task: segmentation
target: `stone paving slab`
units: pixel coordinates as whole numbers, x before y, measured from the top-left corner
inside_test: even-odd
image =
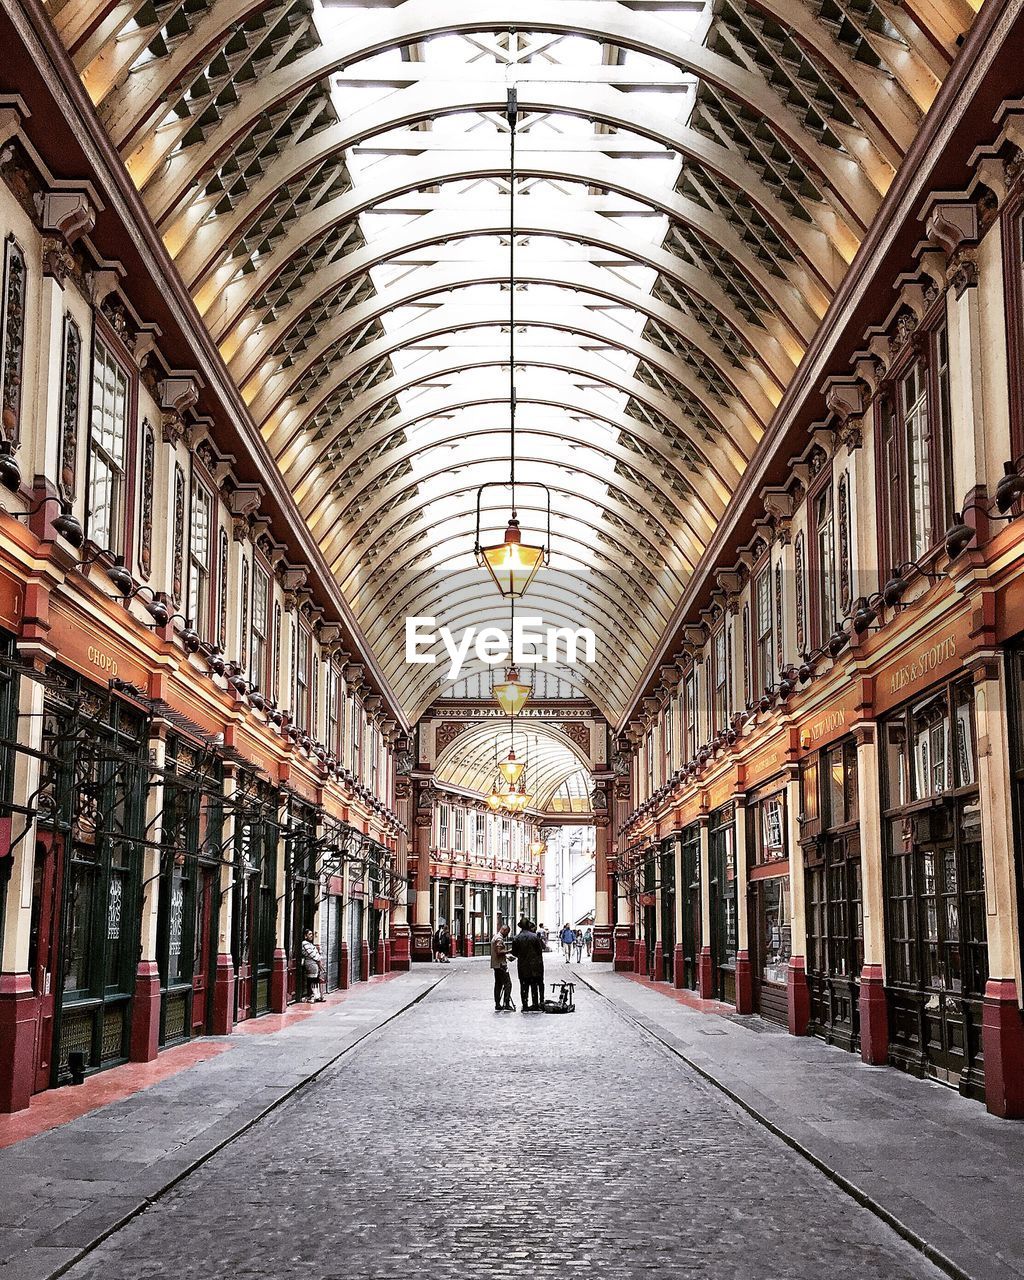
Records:
[[[231,1039],[231,1051],[211,1056],[139,1092],[0,1150],[0,1280],[46,1280],[55,1276],[229,1141],[268,1114],[318,1074],[431,991],[449,972],[423,968],[350,990],[341,1004],[326,1005],[292,1026],[261,1033],[258,1020]]]
[[[573,966],[579,978],[814,1159],[943,1258],[949,1271],[980,1280],[1020,1280],[1024,1275],[1024,1213],[1020,1210],[1024,1177],[1024,1124],[997,1119],[948,1087],[884,1067],[868,1067],[856,1056],[814,1038],[797,1038],[758,1017],[718,1016],[690,1008],[657,989],[596,965]]]

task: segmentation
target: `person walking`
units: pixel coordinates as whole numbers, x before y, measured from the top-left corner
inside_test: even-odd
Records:
[[[591,927],[588,925],[584,932],[584,944],[588,958],[591,959],[593,944],[593,933]]]
[[[442,921],[433,936],[433,952],[435,961],[441,963],[449,963],[449,958],[451,946],[451,936],[446,924]]]
[[[571,951],[574,940],[574,932],[567,921],[563,926],[559,936],[559,940],[563,948],[566,962],[571,962]]]
[[[519,932],[511,944],[511,953],[517,959],[521,998],[521,1012],[541,1011],[543,1002],[544,971],[543,944],[531,921],[524,917],[519,920]]]
[[[494,980],[494,999],[496,1012],[514,1011],[515,1007],[512,1001],[512,981],[508,965],[508,939],[511,927],[504,923],[492,939],[490,948],[491,964]]]
[[[306,998],[308,1002],[321,1002],[325,999],[321,989],[322,973],[322,954],[319,946],[315,943],[313,929],[306,929],[301,947],[302,963],[307,985],[308,993]]]
[[[576,963],[582,962],[582,954],[584,945],[583,934],[582,930],[576,929],[574,932],[573,946],[575,950]]]

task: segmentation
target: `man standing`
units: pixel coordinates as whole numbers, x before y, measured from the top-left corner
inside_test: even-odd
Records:
[[[511,928],[506,924],[501,926],[498,932],[491,941],[491,967],[494,977],[494,998],[496,1011],[514,1011],[515,1007],[511,1000],[512,982],[508,967],[507,939]]]
[[[575,937],[574,931],[567,921],[560,932],[559,939],[563,949],[566,961],[571,962],[572,957],[571,953]]]
[[[519,922],[520,931],[513,941],[511,949],[513,956],[517,959],[521,994],[521,1012],[541,1011],[543,999],[544,969],[543,944],[531,921],[523,917]]]

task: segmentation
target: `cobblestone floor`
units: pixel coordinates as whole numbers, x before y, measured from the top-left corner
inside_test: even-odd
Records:
[[[569,1017],[493,1013],[488,969],[480,962],[454,965],[447,981],[191,1174],[67,1273],[76,1280],[136,1280],[167,1276],[302,1278],[306,1280],[487,1280],[500,1273],[544,1280],[574,1276],[813,1280],[906,1280],[940,1276],[935,1268],[882,1223],[591,992],[580,992],[579,1012]]]

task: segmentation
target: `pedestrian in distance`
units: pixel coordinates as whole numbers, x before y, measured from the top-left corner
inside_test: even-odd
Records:
[[[530,920],[524,917],[519,920],[519,932],[511,944],[511,953],[517,961],[521,996],[521,1009],[523,1013],[542,1010],[544,981],[544,960],[543,943]]]
[[[574,940],[574,932],[567,921],[563,926],[559,936],[559,940],[563,948],[566,962],[571,962],[571,951]]]
[[[442,922],[435,934],[434,942],[435,958],[439,963],[450,963],[451,935],[446,923]]]
[[[582,930],[576,929],[574,933],[573,945],[575,952],[576,963],[581,963],[582,959],[582,954],[584,946],[584,936]]]
[[[302,962],[308,993],[306,998],[308,1002],[323,1002],[324,996],[321,987],[323,975],[322,970],[322,953],[314,938],[313,929],[306,929],[301,947]]]
[[[584,943],[588,959],[591,959],[593,944],[593,933],[591,927],[588,925],[584,932]]]
[[[504,923],[492,939],[490,948],[491,964],[494,980],[494,999],[496,1012],[515,1011],[515,1006],[512,1000],[512,980],[508,965],[508,939],[511,927]]]

